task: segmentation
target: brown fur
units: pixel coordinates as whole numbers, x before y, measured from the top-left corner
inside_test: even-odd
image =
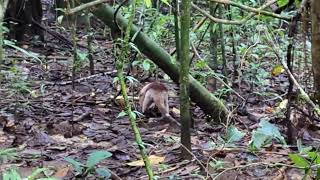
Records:
[[[139,103],[142,109],[142,113],[144,113],[155,106],[156,106],[161,113],[161,117],[159,118],[151,118],[154,120],[158,120],[167,119],[175,123],[179,126],[181,126],[180,123],[170,116],[169,112],[168,95],[168,88],[163,84],[159,82],[152,82],[147,84],[140,90],[139,97]]]
[[[144,113],[150,108],[154,106],[156,106],[159,110],[161,112],[162,116],[166,116],[169,115],[168,96],[168,91],[167,87],[163,84],[158,82],[152,82],[150,83],[149,83],[142,88],[139,94],[139,103],[142,109],[143,114]]]

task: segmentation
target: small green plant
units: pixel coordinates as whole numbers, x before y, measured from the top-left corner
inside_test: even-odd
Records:
[[[233,125],[228,127],[225,135],[224,140],[227,145],[231,145],[236,142],[240,141],[245,135],[246,134],[240,131],[234,126]]]
[[[49,168],[38,168],[34,170],[31,174],[32,175],[27,176],[26,178],[22,178],[18,171],[17,171],[16,167],[13,166],[8,169],[8,170],[3,173],[2,178],[4,180],[57,180],[56,178],[48,177],[42,178],[38,178],[46,174],[45,171],[49,170],[47,169]]]
[[[312,151],[313,148],[310,146],[303,146],[301,141],[299,138],[297,141],[298,153],[292,153],[288,155],[290,160],[294,163],[294,165],[301,169],[303,169],[305,173],[303,179],[306,179],[309,175],[311,179],[320,179],[320,166],[319,168],[320,160],[320,154],[316,151]],[[313,173],[315,172],[316,174]],[[311,177],[314,176],[316,177]]]
[[[76,54],[77,56],[77,60],[75,64],[76,71],[80,70],[81,68],[85,67],[85,65],[89,62],[88,58],[88,54],[86,52],[82,52],[78,50]]]
[[[309,151],[311,152],[307,152],[304,156],[296,153],[290,154],[289,155],[290,160],[294,163],[294,165],[298,167],[299,168],[303,169],[305,174],[304,175],[303,179],[306,179],[309,175],[311,178],[312,179],[320,179],[320,166],[319,168],[320,162],[320,155],[318,152],[314,151]],[[314,173],[312,172],[316,172],[315,175],[315,177],[312,177]]]
[[[30,85],[28,81],[28,77],[29,71],[28,69],[18,65],[14,65],[7,70],[4,70],[0,71],[0,74],[3,79],[7,81],[10,88],[9,94],[8,97],[14,96],[18,94],[28,94],[32,96],[35,96],[35,92],[30,88]]]
[[[272,142],[273,139],[275,139],[279,141],[284,144],[286,144],[286,143],[283,136],[280,133],[277,127],[274,125],[265,120],[261,120],[261,121],[259,124],[260,127],[256,130],[252,132],[252,137],[249,144],[249,149],[253,150],[251,151],[257,150],[268,144]]]
[[[16,148],[9,148],[7,149],[0,149],[0,163],[1,163],[6,160],[11,159],[16,159],[17,155]]]
[[[103,160],[112,156],[112,155],[110,152],[106,151],[97,151],[90,153],[85,165],[80,162],[75,160],[75,159],[68,157],[65,158],[66,161],[73,165],[74,169],[75,167],[76,175],[77,177],[81,177],[83,178],[88,176],[89,175],[95,173],[93,172],[97,173],[98,176],[104,178],[109,178],[112,176],[111,175],[110,171],[106,168],[100,167],[102,168],[96,168],[96,165]]]
[[[7,46],[8,46],[17,50],[21,52],[28,57],[30,57],[34,60],[35,60],[41,64],[42,62],[40,58],[37,56],[39,55],[30,51],[26,51],[26,50],[17,46],[16,46],[14,42],[9,40],[4,40],[4,45]]]

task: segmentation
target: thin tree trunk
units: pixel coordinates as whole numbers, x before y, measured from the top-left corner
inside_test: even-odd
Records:
[[[214,28],[215,22],[211,21],[210,22],[210,30],[209,28],[210,34],[210,51],[211,55],[210,60],[208,64],[210,68],[216,72],[218,64],[217,61],[217,41],[218,37],[216,29]],[[211,76],[207,79],[209,91],[213,92],[214,91],[217,89],[217,85],[216,80],[214,77]],[[208,1],[210,8],[210,15],[215,16],[215,10],[217,6],[215,2],[210,1],[209,3]]]
[[[0,66],[3,62],[4,57],[3,44],[3,21],[5,13],[7,8],[8,2],[10,0],[1,0],[0,9]]]
[[[180,15],[179,10],[179,5],[178,0],[173,0],[173,5],[174,19],[175,31],[175,35],[176,51],[176,60],[179,61],[180,61],[181,54],[180,56],[181,49],[180,34],[180,26],[179,19]]]
[[[221,56],[223,64],[222,74],[226,77],[224,77],[224,82],[227,82],[227,68],[226,63],[227,65],[225,54],[225,50],[224,33],[223,24],[221,23],[219,23],[219,30],[220,40]],[[219,17],[220,19],[224,18],[221,16],[223,16],[222,9],[222,5],[220,4],[218,4]]]
[[[316,93],[315,96],[316,100],[318,101],[317,104],[320,104],[320,1],[318,0],[311,0],[311,8],[312,28],[312,63],[314,78],[314,88]]]
[[[187,159],[191,159],[192,157],[190,153],[191,151],[191,135],[190,131],[191,125],[190,106],[189,97],[189,71],[190,67],[189,48],[190,42],[189,44],[190,22],[190,0],[182,0],[181,26],[181,55],[180,78],[180,95],[181,127],[181,142],[183,146],[181,149],[182,154],[182,158]]]

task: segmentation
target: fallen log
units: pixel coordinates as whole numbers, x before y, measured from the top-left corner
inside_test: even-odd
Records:
[[[143,54],[147,56],[151,60],[167,74],[175,83],[179,83],[179,70],[178,66],[171,61],[171,56],[162,48],[155,42],[149,38],[146,34],[142,32],[135,25],[131,29],[131,37],[136,36],[133,42]],[[225,121],[228,111],[226,107],[223,102],[213,95],[203,86],[196,80],[190,75],[190,96],[191,100],[197,104],[206,114],[211,116],[216,122],[221,122]],[[110,27],[113,32],[119,31],[118,27],[113,20],[115,10],[110,6],[106,4],[102,4],[90,9],[92,13]],[[117,19],[117,23],[123,31],[127,26],[127,20],[122,16],[118,14]],[[83,0],[80,2],[87,3],[93,1],[91,0]]]

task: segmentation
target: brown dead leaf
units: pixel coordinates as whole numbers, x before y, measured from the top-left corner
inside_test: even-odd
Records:
[[[125,102],[123,96],[120,96],[116,97],[115,101],[116,105],[120,107],[120,108],[124,108],[125,106]]]
[[[181,116],[180,115],[180,110],[174,107],[172,108],[172,112],[174,116],[175,117]]]
[[[278,172],[279,174],[275,177],[271,180],[286,180],[287,178],[285,173],[286,167],[282,167],[282,168],[278,170]]]
[[[66,167],[64,167],[57,170],[57,172],[52,176],[59,179],[63,179],[68,173],[70,169],[70,167],[68,166]]]
[[[148,157],[150,161],[151,165],[156,165],[163,162],[165,158],[165,157],[153,155],[152,155]],[[127,164],[127,165],[132,166],[144,166],[144,163],[142,159],[140,160],[135,161],[128,163]]]

